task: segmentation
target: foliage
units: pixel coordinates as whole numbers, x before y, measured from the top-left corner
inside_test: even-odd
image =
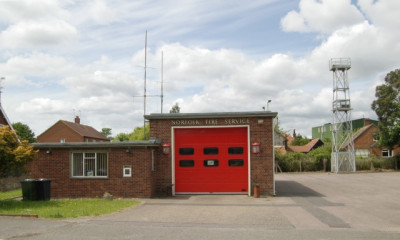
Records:
[[[275,150],[275,158],[280,167],[283,172],[291,172],[314,171],[324,171],[322,170],[330,171],[331,148],[331,144],[329,143],[320,147],[309,152],[308,154],[292,152],[288,152],[283,155],[277,150]],[[324,169],[324,161],[325,165],[326,169]]]
[[[15,130],[17,135],[20,139],[21,140],[26,140],[30,143],[33,143],[37,141],[34,133],[29,127],[29,126],[20,122],[17,122],[12,124],[13,129]]]
[[[145,125],[145,129],[143,132],[143,127],[136,127],[133,132],[129,135],[129,140],[132,141],[148,140],[149,138],[150,127],[149,124],[147,124]]]
[[[180,108],[178,103],[176,102],[173,106],[170,111],[170,113],[180,113]]]
[[[136,127],[133,132],[129,133],[121,133],[117,134],[115,138],[113,138],[112,142],[125,141],[137,141],[148,140],[149,138],[150,127],[149,124],[146,124],[145,126],[145,130],[143,130],[143,127]]]
[[[375,157],[361,158],[356,158],[356,167],[357,171],[366,171],[380,169],[395,169],[395,162],[399,157],[400,159],[400,155],[396,155],[396,156],[388,158],[379,158]]]
[[[112,136],[112,129],[110,128],[102,128],[101,133],[101,134],[105,136],[109,139],[112,139],[111,134]]]
[[[118,211],[131,206],[139,204],[139,201],[129,200],[119,200],[107,201],[100,199],[79,199],[75,200],[68,199],[64,200],[40,201],[28,201],[6,200],[0,201],[0,214],[36,214],[40,217],[45,218],[74,218],[84,216],[97,216]]]
[[[280,126],[280,122],[278,118],[275,118],[274,121],[274,131],[282,135],[286,134],[285,133],[284,131]]]
[[[290,145],[293,146],[301,146],[305,145],[309,142],[311,141],[306,137],[301,136],[301,134],[297,134],[294,138],[294,139],[291,143]]]
[[[381,146],[386,146],[392,149],[396,145],[400,145],[400,69],[397,69],[387,74],[385,78],[385,83],[381,85],[376,87],[375,95],[377,99],[372,102],[371,108],[376,112],[379,121],[378,125],[379,131],[379,139],[378,144]]]
[[[19,142],[15,134],[15,131],[12,131],[8,126],[0,127],[0,177],[6,177],[12,175],[19,175],[23,173],[23,168],[26,163],[33,160],[36,156],[37,152],[38,151],[33,149],[33,146],[29,145],[28,140],[23,140]]]
[[[115,142],[129,141],[129,134],[127,133],[120,133],[118,134],[114,137],[112,141]]]

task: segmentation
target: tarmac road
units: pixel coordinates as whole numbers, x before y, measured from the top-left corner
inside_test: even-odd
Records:
[[[97,217],[61,220],[50,220],[13,217],[0,217],[0,239],[308,239],[400,239],[400,173],[396,172],[386,173],[366,173],[338,174],[320,173],[276,174],[277,197],[256,198],[240,195],[213,195],[179,196],[171,198],[153,199],[142,199],[143,204],[114,214]]]

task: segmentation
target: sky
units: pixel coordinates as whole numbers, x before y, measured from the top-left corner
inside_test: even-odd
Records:
[[[1,83],[2,90],[1,103],[11,122],[21,122],[27,124],[38,136],[60,119],[74,122],[74,116],[79,115],[83,124],[92,126],[100,131],[104,128],[111,128],[113,136],[122,132],[132,132],[134,128],[143,125],[143,106],[145,59],[145,38],[147,30],[147,43],[146,94],[151,96],[147,97],[146,114],[161,112],[161,78],[163,82],[163,112],[167,114],[174,104],[178,103],[183,113],[261,111],[268,106],[270,111],[277,112],[281,128],[291,134],[294,128],[298,134],[310,137],[312,127],[332,122],[333,74],[329,70],[329,60],[333,58],[351,58],[351,68],[348,72],[352,108],[351,119],[367,118],[378,119],[371,108],[376,86],[382,84],[387,73],[400,67],[400,22],[398,16],[400,1],[396,0],[254,0],[250,1],[180,0],[148,0],[144,1],[118,0],[109,1],[103,0],[0,0],[0,76],[5,78]]]

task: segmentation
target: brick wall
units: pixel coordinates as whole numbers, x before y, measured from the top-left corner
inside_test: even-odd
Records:
[[[358,138],[354,140],[354,148],[357,149],[367,149],[371,152],[369,153],[372,154],[377,157],[382,157],[382,149],[389,149],[386,147],[377,147],[375,146],[376,142],[374,142],[373,137],[373,133],[379,130],[378,129],[375,125],[373,125],[370,127],[364,132]],[[393,156],[400,153],[400,148],[396,146],[393,150]]]
[[[154,195],[152,174],[151,169],[151,151],[159,148],[143,147],[131,148],[131,153],[126,153],[126,148],[97,149],[102,151],[106,150],[108,153],[108,178],[104,179],[79,179],[70,177],[71,168],[70,167],[70,153],[74,150],[66,149],[52,149],[50,154],[47,154],[45,149],[41,149],[38,154],[38,158],[27,165],[32,178],[44,178],[51,179],[51,196],[54,198],[69,198],[92,197],[102,197],[105,192],[109,192],[116,197],[150,197]],[[123,165],[132,165],[132,177],[123,177]],[[96,151],[96,148],[83,151]]]
[[[252,117],[254,118],[245,117],[250,122],[243,125],[250,125],[250,143],[257,142],[261,143],[260,154],[254,154],[250,153],[251,173],[251,178],[252,183],[260,183],[260,194],[273,194],[273,136],[272,117]],[[157,173],[155,180],[155,188],[156,192],[167,192],[168,187],[170,187],[172,182],[172,158],[171,154],[162,156],[161,151],[157,157],[156,169]],[[171,134],[172,120],[170,119],[150,120],[150,136],[156,138],[161,139],[162,143],[172,144]],[[218,119],[218,126],[234,126],[230,121],[229,123],[230,118],[211,118],[214,119]],[[198,121],[199,124],[195,127],[203,126],[207,127],[205,123],[206,119],[184,119],[188,121]],[[263,121],[263,124],[258,124],[259,120]]]

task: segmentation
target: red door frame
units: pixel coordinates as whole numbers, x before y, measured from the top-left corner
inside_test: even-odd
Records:
[[[247,166],[248,170],[247,177],[248,177],[247,181],[248,185],[247,190],[247,195],[251,195],[251,171],[250,150],[250,126],[246,125],[236,125],[234,126],[185,126],[181,126],[171,127],[171,152],[172,158],[171,156],[172,176],[172,194],[176,196],[175,187],[175,155],[176,157],[175,150],[175,129],[189,128],[190,129],[200,129],[204,128],[208,129],[215,128],[246,128],[247,130],[247,141],[246,145],[247,149]]]

